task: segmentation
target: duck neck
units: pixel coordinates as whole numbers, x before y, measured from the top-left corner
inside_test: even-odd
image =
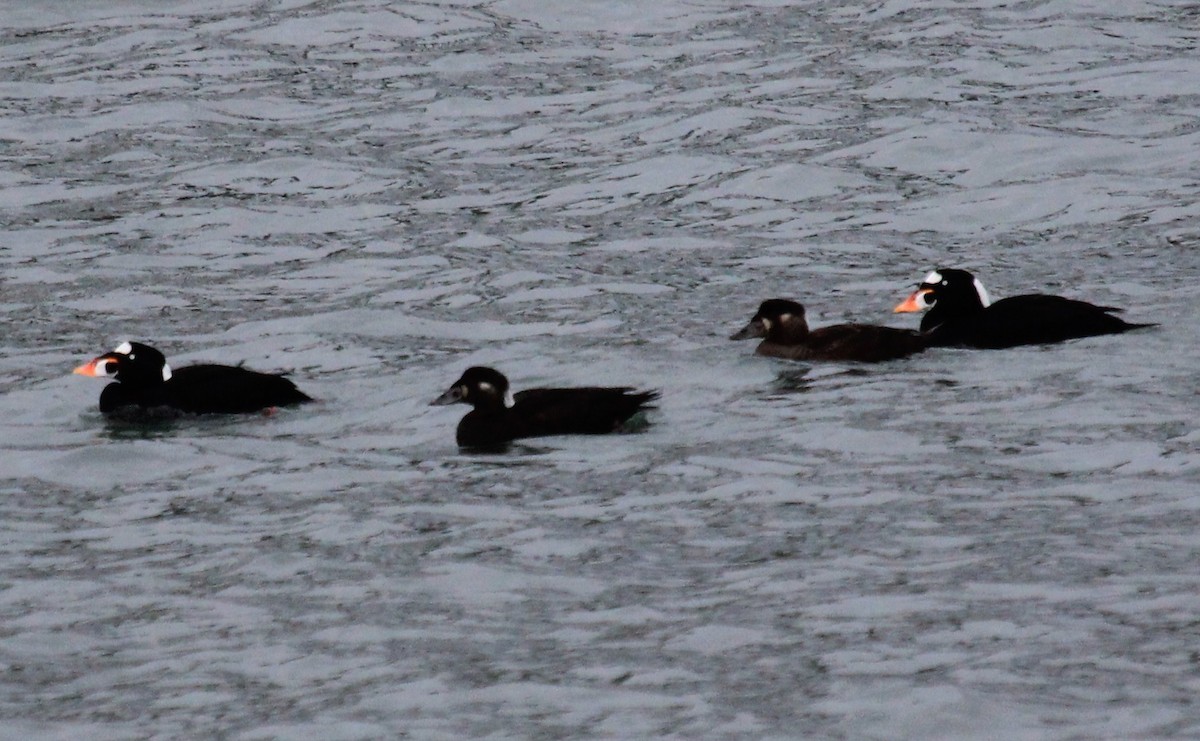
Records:
[[[474,410],[488,414],[497,414],[504,413],[508,408],[505,403],[503,397],[490,395],[475,399],[473,406]]]
[[[960,320],[976,316],[982,313],[985,308],[981,302],[977,300],[962,302],[958,306],[947,307],[945,303],[939,301],[929,308],[922,318],[919,329],[923,332],[928,332],[950,321]]]

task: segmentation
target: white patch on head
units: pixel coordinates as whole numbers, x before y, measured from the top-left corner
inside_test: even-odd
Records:
[[[923,279],[922,283],[933,285],[940,284],[943,280],[943,276],[936,270],[930,273]]]
[[[764,330],[769,331],[771,327],[772,323],[770,319],[764,317],[760,320],[764,328]]]
[[[972,280],[976,291],[982,304],[986,309],[991,303],[990,298],[982,283],[976,278]]]
[[[164,382],[170,380],[172,376],[172,372],[168,364],[164,363],[162,369],[162,378]]]
[[[789,322],[793,318],[793,314],[789,312],[790,313],[785,313],[779,316],[779,321],[780,319],[781,324],[785,324]]]
[[[127,341],[124,341],[113,350],[114,353],[125,355],[131,355],[133,351],[131,343]]]
[[[496,391],[496,386],[489,382],[479,382],[478,385],[479,390],[485,394],[490,395],[494,394]],[[508,408],[513,407],[515,403],[511,391],[506,389],[503,400],[504,405]]]

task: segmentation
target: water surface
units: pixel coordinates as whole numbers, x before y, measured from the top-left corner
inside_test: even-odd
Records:
[[[697,738],[1189,738],[1200,734],[1195,616],[1200,609],[1197,395],[1200,202],[1200,27],[1189,3],[685,2],[282,2],[242,4],[182,0],[168,3],[5,3],[0,49],[0,162],[4,336],[0,343],[0,713],[3,738]],[[853,320],[913,327],[889,309],[938,264],[972,268],[997,298],[1038,289],[1125,307],[1130,320],[1162,323],[1153,331],[1000,352],[941,350],[881,366],[791,364],[751,356],[752,345],[726,340],[768,296],[803,300],[814,325]],[[69,375],[71,367],[129,337],[155,343],[176,366],[204,360],[286,371],[322,403],[270,417],[194,421],[148,429],[109,427],[94,408],[101,386]],[[460,409],[427,406],[467,365],[494,364],[520,388],[551,384],[628,384],[662,389],[660,408],[639,435],[532,440],[500,455],[463,454],[452,443]]]

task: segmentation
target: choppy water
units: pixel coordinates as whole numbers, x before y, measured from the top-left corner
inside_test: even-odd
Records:
[[[0,344],[0,736],[7,738],[1022,738],[1188,738],[1200,735],[1200,462],[1197,402],[1200,194],[1200,17],[1193,2],[688,2],[5,2],[0,37],[1,339]],[[1040,289],[1127,307],[1131,320],[1162,322],[1155,331],[994,353],[945,350],[878,367],[784,364],[725,340],[767,296],[803,299],[815,325],[851,319],[914,326],[888,311],[934,265],[974,268],[996,297]],[[128,337],[157,343],[177,366],[199,359],[286,370],[323,404],[277,415],[134,430],[108,427],[94,409],[101,385],[68,375],[72,366]],[[539,440],[504,455],[463,455],[452,444],[458,410],[426,405],[471,363],[507,370],[516,385],[625,383],[663,389],[661,408],[642,435]]]

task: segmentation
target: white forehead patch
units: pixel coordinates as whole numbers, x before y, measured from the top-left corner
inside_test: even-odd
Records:
[[[929,273],[922,281],[925,284],[940,284],[943,280],[943,276],[936,270]]]
[[[162,369],[162,377],[163,381],[167,381],[171,379],[172,375],[172,372],[168,364],[164,363]]]
[[[982,283],[976,278],[973,281],[974,286],[982,304],[986,309],[991,303],[990,298]]]
[[[132,344],[128,341],[124,341],[113,350],[114,353],[125,355],[130,355],[133,351]]]

